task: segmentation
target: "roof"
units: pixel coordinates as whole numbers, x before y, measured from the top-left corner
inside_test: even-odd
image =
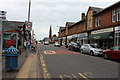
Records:
[[[92,7],[90,5],[89,9],[90,7],[93,11],[98,12],[102,11],[103,9],[104,8]]]
[[[66,22],[66,26],[67,24],[69,28],[71,26],[76,23],[74,22]]]
[[[65,27],[60,27],[60,31],[61,31],[65,30]]]
[[[3,31],[12,30],[17,30],[19,28],[17,27],[22,27],[25,22],[12,21],[11,21],[5,20],[7,21],[2,21],[2,27]]]
[[[6,20],[7,21],[2,21],[2,29],[3,31],[12,30],[16,30],[17,28],[18,27],[11,22]]]
[[[120,1],[116,2],[116,3],[111,5],[106,8],[95,14],[94,15],[98,14],[107,10],[116,5],[120,5]]]
[[[25,22],[15,21],[9,21],[11,22],[18,27],[18,26],[21,27],[23,26]]]
[[[84,19],[82,20],[81,20],[77,22],[70,26],[69,27],[69,28],[78,24],[86,20]]]

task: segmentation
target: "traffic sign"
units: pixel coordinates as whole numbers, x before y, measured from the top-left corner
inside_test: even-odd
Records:
[[[31,30],[32,28],[32,22],[26,22],[26,30]]]

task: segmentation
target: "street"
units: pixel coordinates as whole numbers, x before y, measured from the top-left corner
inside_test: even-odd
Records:
[[[115,79],[117,80],[118,76],[118,68],[119,63],[114,61],[108,60],[103,59],[102,57],[92,56],[85,54],[81,54],[80,52],[76,52],[70,51],[65,48],[61,47],[55,47],[52,45],[39,45],[40,53],[40,60],[41,66],[43,73],[42,72],[43,76],[43,77],[54,78],[60,78],[64,80],[64,78],[68,78],[70,79],[75,78],[76,80],[80,78],[84,80],[89,80],[98,78],[102,80],[104,79],[107,80],[105,79],[111,80],[115,80]]]

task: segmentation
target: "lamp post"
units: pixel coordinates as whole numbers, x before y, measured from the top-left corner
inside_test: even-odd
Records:
[[[29,48],[28,44],[28,42],[30,46],[29,36],[30,38],[29,31],[28,29],[27,31],[27,37],[26,48],[26,52],[28,53],[29,50],[28,46]],[[31,5],[31,0],[29,0],[29,4],[28,11],[28,21],[26,22],[30,22],[30,17]],[[26,55],[27,58],[27,54]],[[27,26],[27,25],[26,24],[26,26]]]

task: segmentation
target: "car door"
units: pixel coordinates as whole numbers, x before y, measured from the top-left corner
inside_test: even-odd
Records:
[[[81,48],[84,53],[86,49],[85,50],[85,46],[84,44]]]
[[[87,45],[85,45],[85,52],[88,53],[89,53],[89,46]]]
[[[113,47],[109,54],[109,58],[114,59],[119,59],[119,53],[118,46],[114,46],[116,47]]]

